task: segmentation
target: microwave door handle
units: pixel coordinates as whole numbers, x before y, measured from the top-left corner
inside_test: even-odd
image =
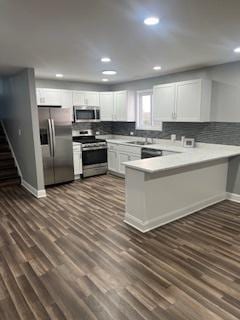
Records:
[[[53,156],[53,142],[52,133],[52,129],[51,120],[50,119],[46,120],[48,121],[48,130],[49,144],[50,156]]]
[[[77,113],[76,111],[77,111],[76,107],[73,107],[73,121],[76,122],[77,122],[77,115],[76,117]]]
[[[52,130],[52,135],[53,149],[53,156],[55,156],[56,143],[55,128],[55,124],[53,119],[51,120]]]

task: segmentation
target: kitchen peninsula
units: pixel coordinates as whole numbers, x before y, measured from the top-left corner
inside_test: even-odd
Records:
[[[240,148],[235,146],[218,145],[208,144],[198,144],[196,148],[189,149],[183,148],[177,148],[183,152],[166,156],[127,162],[125,163],[126,171],[126,205],[125,222],[142,232],[146,232],[153,229],[190,214],[221,201],[227,198],[226,186],[227,184],[228,162],[229,158],[240,155]],[[166,148],[164,142],[150,147],[158,149]],[[167,148],[171,152],[171,147],[168,143]]]

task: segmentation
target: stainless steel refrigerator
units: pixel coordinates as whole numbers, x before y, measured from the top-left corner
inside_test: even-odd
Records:
[[[39,115],[40,133],[43,161],[45,185],[50,185],[72,181],[74,180],[73,158],[72,135],[72,122],[71,109],[39,107]]]

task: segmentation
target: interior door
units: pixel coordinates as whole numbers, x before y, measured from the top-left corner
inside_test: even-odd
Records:
[[[40,108],[38,109],[39,115],[39,119],[40,135],[42,154],[43,159],[44,179],[45,185],[49,185],[54,184],[54,178],[53,159],[53,155],[52,140],[51,129],[50,112],[49,108]]]
[[[74,180],[73,157],[72,134],[72,124],[70,120],[71,116],[71,113],[69,109],[51,108],[50,111],[52,122],[53,131],[54,153],[54,166],[55,184],[60,183],[66,182]]]

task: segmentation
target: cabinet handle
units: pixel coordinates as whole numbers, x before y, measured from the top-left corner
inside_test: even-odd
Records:
[[[174,119],[174,112],[172,112],[172,119]]]

